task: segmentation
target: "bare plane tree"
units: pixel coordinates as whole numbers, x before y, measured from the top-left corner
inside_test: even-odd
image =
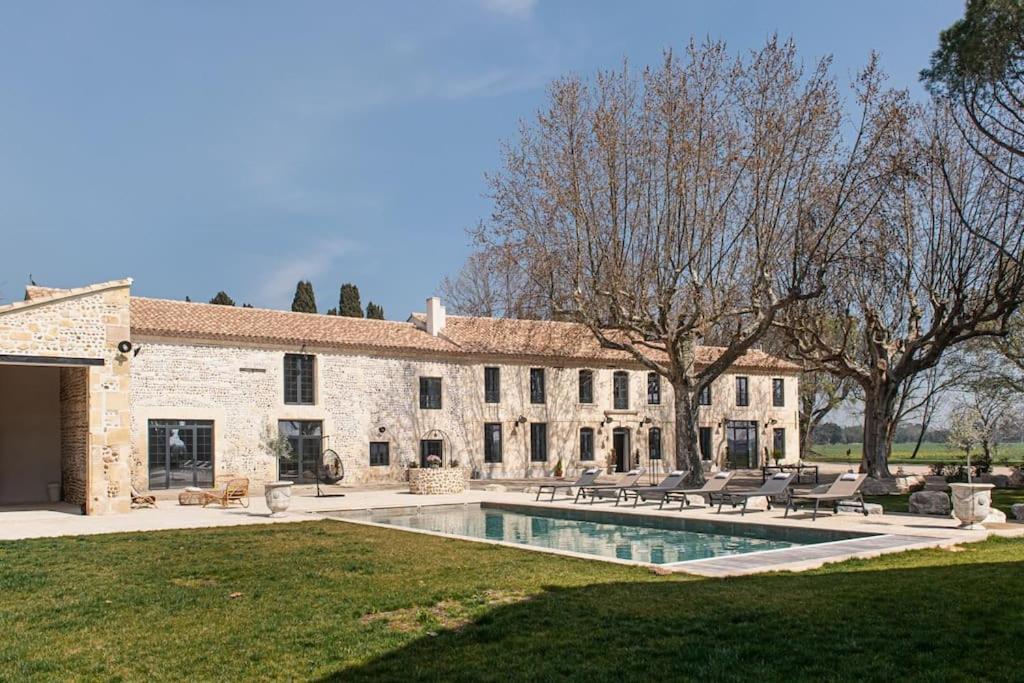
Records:
[[[529,319],[542,319],[551,317],[550,303],[551,299],[541,283],[526,274],[517,260],[508,256],[506,247],[484,246],[469,256],[460,271],[453,277],[444,277],[439,286],[439,291],[451,313],[459,315]]]
[[[875,478],[889,477],[888,457],[907,387],[938,364],[946,352],[974,338],[1006,335],[1010,318],[1021,304],[1024,278],[1019,259],[1022,254],[1022,199],[1014,184],[1006,182],[1001,169],[1014,169],[1020,162],[1006,153],[995,165],[973,152],[982,147],[990,160],[1002,152],[979,135],[969,142],[962,137],[946,108],[941,103],[919,116],[921,123],[908,132],[907,144],[915,147],[910,157],[914,158],[897,191],[886,199],[873,219],[830,274],[828,293],[816,301],[821,313],[784,319],[801,356],[817,368],[857,382],[865,399],[863,469]],[[845,318],[844,332],[835,338],[831,326],[823,335],[820,323]]]
[[[761,49],[732,59],[723,43],[690,45],[682,61],[670,52],[658,68],[600,73],[592,82],[569,76],[550,85],[548,104],[531,123],[523,123],[518,140],[505,148],[504,168],[490,179],[496,209],[483,237],[487,244],[505,247],[551,298],[553,312],[587,326],[603,346],[624,351],[639,363],[667,378],[674,390],[676,464],[701,481],[697,424],[699,393],[762,338],[782,310],[821,294],[828,262],[844,250],[881,197],[907,108],[905,94],[884,89],[874,59],[854,85],[858,114],[848,119],[827,59],[804,70],[792,44],[771,40]],[[710,354],[699,348],[711,338],[721,345]]]
[[[802,460],[808,459],[813,451],[815,429],[822,423],[827,416],[852,397],[857,385],[846,378],[836,378],[826,372],[816,371],[809,371],[801,374],[799,388],[799,421],[800,455]]]

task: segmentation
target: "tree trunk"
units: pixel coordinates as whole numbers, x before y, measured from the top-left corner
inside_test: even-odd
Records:
[[[700,457],[698,422],[698,392],[688,385],[681,382],[673,382],[675,422],[675,460],[677,469],[689,472],[688,481],[693,484],[700,485],[704,483],[704,476]]]
[[[896,412],[895,408],[897,391],[887,385],[881,388],[865,391],[864,409],[862,470],[873,478],[883,479],[892,477],[888,467],[888,459],[891,452],[892,439],[895,429]]]

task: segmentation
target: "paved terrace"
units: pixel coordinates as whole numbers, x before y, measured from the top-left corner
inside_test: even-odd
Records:
[[[44,509],[23,507],[0,508],[0,540],[161,530],[203,528],[255,524],[284,524],[317,519],[328,519],[333,511],[487,502],[525,504],[562,509],[612,509],[626,515],[680,517],[767,526],[816,528],[875,534],[871,537],[660,566],[659,571],[679,571],[709,576],[741,575],[774,570],[800,571],[851,558],[865,558],[916,548],[953,546],[960,543],[978,541],[990,535],[1024,536],[1024,524],[1011,523],[996,525],[984,531],[959,530],[955,519],[895,514],[866,517],[858,514],[822,515],[812,524],[809,513],[791,513],[787,520],[780,509],[748,512],[744,517],[726,507],[720,515],[709,508],[667,509],[658,511],[656,504],[642,504],[636,508],[605,503],[574,505],[569,497],[558,496],[555,501],[534,501],[534,495],[519,491],[494,492],[476,488],[456,495],[414,496],[402,488],[344,489],[344,497],[316,497],[310,487],[299,487],[288,513],[280,518],[270,517],[262,495],[252,495],[249,509],[188,506],[179,506],[174,498],[161,500],[157,509],[142,509],[119,515],[84,517],[73,506],[55,505]],[[605,558],[493,541],[478,541],[504,544],[521,549],[638,565],[643,563]],[[349,521],[338,523],[370,523]]]

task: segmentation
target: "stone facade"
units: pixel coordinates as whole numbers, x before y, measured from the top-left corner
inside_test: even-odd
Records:
[[[69,420],[60,428],[63,436],[60,479],[67,490],[65,500],[85,505],[86,513],[102,514],[129,510],[130,504],[130,357],[117,350],[118,342],[130,339],[130,279],[69,290],[28,289],[29,299],[0,307],[0,353],[8,363],[45,364],[63,366],[60,413]],[[84,362],[103,363],[98,365],[80,365]]]
[[[131,332],[130,279],[71,290],[28,288],[29,300],[0,307],[0,363],[60,365],[61,473],[64,499],[97,514],[129,510],[131,484],[144,491],[149,488],[149,426],[151,420],[212,421],[213,484],[235,475],[250,477],[255,486],[280,479],[279,462],[261,449],[260,437],[268,428],[276,433],[280,421],[315,421],[321,424],[324,448],[334,449],[343,459],[347,483],[405,479],[408,464],[420,460],[421,441],[439,441],[446,469],[454,463],[487,479],[552,476],[559,464],[568,477],[587,467],[609,468],[617,439],[628,443],[625,465],[645,465],[658,476],[674,468],[673,397],[671,387],[662,378],[659,402],[648,403],[648,371],[640,366],[549,355],[542,359],[506,355],[466,355],[423,350],[367,351],[231,342]],[[784,461],[797,460],[797,377],[794,371],[750,370],[726,373],[713,384],[711,405],[701,407],[701,424],[712,446],[708,470],[725,465],[729,424],[746,424],[757,444],[755,460],[759,464],[772,447],[774,430],[785,430]],[[284,358],[289,352],[314,355],[315,401],[295,406],[284,401]],[[419,383],[422,376],[441,379],[441,408],[420,408]],[[484,462],[484,429],[500,424],[502,447],[500,462]],[[547,457],[531,458],[531,424],[547,425]],[[628,406],[616,410],[613,403],[613,376],[617,371],[628,374]],[[485,402],[484,378],[487,367],[500,369],[500,401]],[[544,371],[546,395],[542,404],[530,401],[530,372],[537,367]],[[579,402],[579,372],[585,369],[593,372],[593,403]],[[580,435],[583,428],[593,429],[593,459],[580,460]],[[370,464],[369,451],[371,442],[388,443],[387,464]],[[736,376],[748,377],[749,406],[736,406]],[[783,406],[772,406],[772,381],[779,377],[785,382]],[[651,459],[651,430],[659,429],[662,459]],[[131,340],[133,349],[121,353],[117,343]],[[421,334],[409,327],[398,330],[405,336]],[[380,323],[393,333],[400,323]],[[374,329],[360,326],[361,334],[374,335]],[[443,314],[435,331],[444,334]]]
[[[89,371],[84,368],[62,367],[60,371],[61,473],[62,494],[64,501],[84,506],[87,499],[86,476],[89,435],[89,411],[88,407]]]
[[[277,461],[259,449],[259,433],[283,420],[321,421],[326,446],[336,451],[344,462],[347,483],[403,479],[408,463],[419,460],[420,440],[442,440],[444,462],[474,468],[482,478],[539,477],[552,475],[560,458],[567,476],[594,465],[604,468],[613,449],[613,429],[626,429],[630,440],[630,460],[664,473],[670,470],[674,446],[672,388],[662,380],[660,405],[647,404],[647,371],[633,368],[629,372],[629,408],[614,411],[612,396],[613,368],[592,367],[594,404],[579,404],[578,381],[580,366],[547,367],[532,362],[476,358],[444,360],[398,355],[390,357],[307,348],[302,352],[315,355],[315,402],[311,405],[289,405],[284,402],[284,355],[300,349],[258,348],[136,337],[140,352],[132,361],[132,478],[139,488],[147,487],[147,426],[150,420],[210,420],[214,422],[214,471],[218,482],[232,475],[249,476],[255,483],[278,479]],[[797,460],[797,376],[785,375],[785,406],[772,408],[772,379],[781,375],[743,371],[749,379],[750,406],[735,406],[735,373],[722,376],[712,387],[712,405],[703,408],[701,423],[711,430],[716,467],[723,465],[727,420],[757,422],[761,457],[774,429],[786,429],[785,461]],[[501,463],[483,462],[484,424],[501,423],[503,447]],[[419,377],[441,377],[442,409],[419,408]],[[538,463],[530,460],[530,423],[547,423],[548,459]],[[500,368],[501,401],[493,404],[484,401],[484,367]],[[547,400],[541,405],[529,402],[530,368],[544,367]],[[579,433],[582,426],[594,429],[594,461],[580,461]],[[369,443],[381,441],[389,443],[389,465],[369,466]],[[663,461],[650,462],[648,436],[650,427],[661,428]]]
[[[462,468],[415,468],[409,470],[409,490],[410,494],[429,495],[439,495],[461,493],[466,487],[465,474]]]

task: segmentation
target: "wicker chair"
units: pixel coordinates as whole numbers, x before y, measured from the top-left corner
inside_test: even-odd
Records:
[[[231,478],[222,490],[211,492],[204,492],[202,505],[205,507],[211,503],[217,502],[223,507],[227,507],[233,502],[238,502],[243,508],[248,508],[249,504],[249,478]]]
[[[157,507],[156,499],[155,496],[140,493],[134,486],[131,486],[130,492],[131,496],[131,503],[132,507],[140,508],[143,507]]]

